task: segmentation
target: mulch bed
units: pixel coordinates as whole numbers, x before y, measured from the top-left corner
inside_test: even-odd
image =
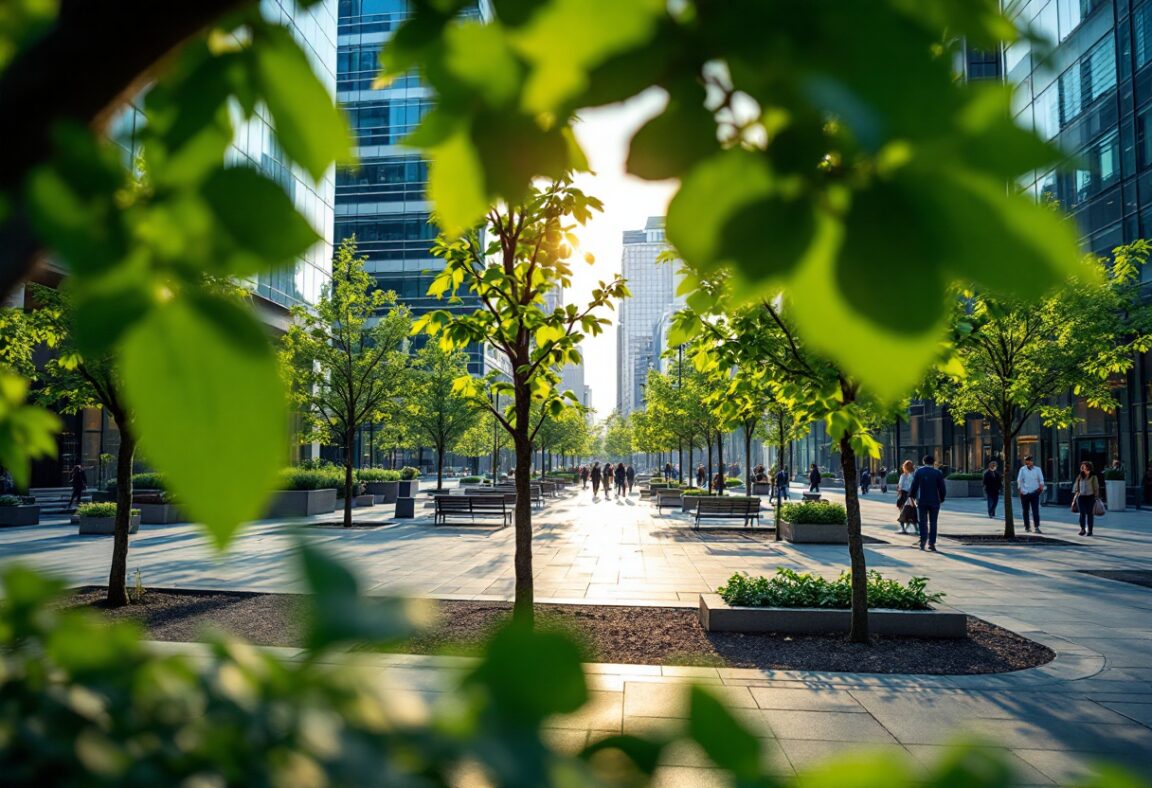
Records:
[[[1045,664],[1055,657],[1051,649],[972,616],[968,620],[968,639],[961,641],[873,636],[871,646],[849,643],[843,635],[807,635],[707,633],[700,627],[696,609],[597,605],[536,605],[538,626],[569,631],[583,644],[587,661],[615,663],[741,667],[781,670],[958,675],[1007,672]],[[303,643],[305,600],[301,595],[148,590],[142,603],[104,612],[109,618],[140,620],[153,640],[196,641],[207,627],[226,630],[259,645],[299,646]],[[492,629],[510,618],[511,604],[442,600],[440,625],[389,650],[401,653],[475,655]],[[102,608],[103,591],[86,587],[74,593],[71,604]]]
[[[1014,546],[1024,545],[1033,546],[1041,545],[1056,546],[1073,546],[1084,547],[1084,544],[1041,535],[1025,533],[1017,535],[1014,539],[1007,539],[1001,534],[940,534],[941,538],[957,541],[965,545],[981,545]]]
[[[357,521],[353,520],[349,528],[354,529],[366,529],[377,528],[395,524],[395,522],[390,520],[386,521]],[[343,528],[345,527],[342,521],[330,521],[326,522],[318,522],[306,523],[305,526],[311,528]]]
[[[1078,570],[1079,572],[1098,577],[1140,586],[1146,588],[1152,588],[1152,571],[1148,570]]]

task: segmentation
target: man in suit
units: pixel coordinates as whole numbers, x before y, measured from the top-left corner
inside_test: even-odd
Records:
[[[940,508],[946,497],[946,489],[942,472],[935,467],[933,455],[925,455],[922,464],[914,473],[909,496],[916,500],[919,520],[920,549],[936,552],[937,525]]]

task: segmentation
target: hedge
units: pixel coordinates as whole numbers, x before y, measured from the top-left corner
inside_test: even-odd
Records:
[[[833,582],[816,575],[780,568],[774,577],[751,577],[745,573],[736,573],[716,591],[730,605],[744,607],[823,608],[851,609],[851,572],[845,571]],[[927,577],[912,577],[905,586],[896,580],[886,580],[874,569],[867,574],[867,591],[868,607],[902,610],[927,610],[946,595],[941,592],[926,593]]]
[[[794,503],[784,503],[780,509],[780,518],[785,522],[800,524],[824,524],[841,525],[846,524],[847,513],[845,508],[842,504],[824,501],[805,501]]]
[[[82,504],[78,507],[76,512],[78,516],[97,517],[115,517],[117,510],[117,504],[109,502],[95,502]],[[139,515],[141,510],[137,509],[130,509],[130,515],[133,516]]]
[[[401,478],[401,472],[396,470],[383,469],[377,468],[365,468],[357,471],[356,476],[359,481],[366,482],[382,482],[399,481]]]

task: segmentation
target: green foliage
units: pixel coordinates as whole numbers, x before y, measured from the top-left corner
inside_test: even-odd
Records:
[[[980,481],[983,477],[982,473],[953,472],[946,477],[948,480],[961,481]]]
[[[1126,477],[1125,473],[1121,470],[1110,468],[1106,468],[1103,472],[1103,477],[1105,480],[1120,481],[1124,481]]]
[[[344,484],[344,475],[341,469],[333,467],[322,469],[285,468],[280,471],[276,486],[277,490],[313,490],[334,488],[341,489]]]
[[[0,507],[11,507],[23,505],[23,501],[21,497],[13,495],[0,495]]]
[[[827,524],[842,525],[846,522],[847,514],[844,505],[827,501],[803,501],[794,503],[784,503],[780,509],[780,518],[786,522],[802,524]]]
[[[117,504],[109,502],[92,502],[79,505],[76,510],[76,514],[83,517],[97,517],[102,518],[111,517],[115,517],[117,512]],[[130,516],[136,516],[140,514],[140,509],[130,509]]]
[[[28,386],[28,380],[0,369],[0,465],[9,470],[17,488],[27,488],[30,476],[30,462],[36,459],[55,456],[57,451],[55,433],[59,431],[61,423],[57,416],[43,408],[25,403]]]
[[[166,489],[164,475],[157,473],[137,473],[132,475],[133,488],[143,490],[162,490]]]
[[[613,460],[629,458],[633,451],[633,432],[629,418],[614,411],[605,421],[602,449],[606,457]]]
[[[406,405],[404,417],[416,439],[436,449],[437,481],[441,480],[444,455],[476,422],[483,404],[461,394],[455,385],[456,380],[469,375],[467,355],[460,351],[445,350],[438,342],[428,342],[416,355],[412,362],[410,387],[405,392]]]
[[[816,575],[780,568],[772,578],[761,576],[753,578],[744,573],[735,574],[716,591],[729,605],[745,607],[824,608],[845,609],[851,607],[851,588],[850,573],[845,571],[833,582]],[[914,577],[905,585],[896,580],[884,579],[879,572],[870,571],[867,576],[867,591],[868,607],[901,610],[929,610],[932,604],[944,598],[943,592],[926,592],[927,578]]]
[[[668,212],[668,238],[688,262],[703,270],[733,269],[743,298],[758,302],[768,286],[786,285],[796,298],[798,328],[808,342],[884,399],[896,400],[914,386],[938,355],[949,282],[960,280],[1023,295],[1048,288],[1072,269],[1077,239],[1070,223],[1002,185],[1028,170],[1056,163],[1060,153],[1011,121],[1008,87],[965,83],[953,75],[954,52],[961,42],[995,49],[1019,36],[993,0],[967,0],[929,8],[897,0],[847,8],[811,4],[803,8],[723,3],[685,6],[645,0],[624,3],[551,0],[535,4],[496,3],[493,24],[455,20],[450,13],[462,3],[422,4],[389,41],[382,56],[384,80],[418,69],[437,97],[437,105],[408,141],[431,157],[430,193],[444,227],[453,233],[474,223],[494,201],[520,201],[534,179],[588,166],[570,131],[581,109],[619,102],[657,84],[670,95],[665,110],[634,134],[627,168],[640,177],[680,181]],[[895,75],[870,59],[878,43],[907,66]],[[1005,253],[1036,276],[1025,283],[996,260]],[[922,276],[914,280],[894,275],[901,260],[921,260]],[[975,236],[961,228],[987,228]],[[881,343],[892,352],[872,352]]]
[[[460,479],[460,484],[469,485],[479,484],[483,481],[483,477],[477,476],[467,476]]]
[[[372,468],[363,468],[356,471],[356,476],[360,481],[365,482],[399,481],[401,477],[400,471],[386,469]]]
[[[413,480],[419,478],[422,472],[417,468],[409,466],[405,466],[399,470],[401,480]]]

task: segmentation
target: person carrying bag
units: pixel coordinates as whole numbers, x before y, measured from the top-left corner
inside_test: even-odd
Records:
[[[1093,536],[1094,519],[1103,515],[1106,511],[1104,504],[1099,494],[1099,482],[1093,471],[1092,462],[1086,461],[1080,464],[1080,471],[1073,484],[1073,490],[1074,494],[1071,509],[1079,515],[1080,535]]]

